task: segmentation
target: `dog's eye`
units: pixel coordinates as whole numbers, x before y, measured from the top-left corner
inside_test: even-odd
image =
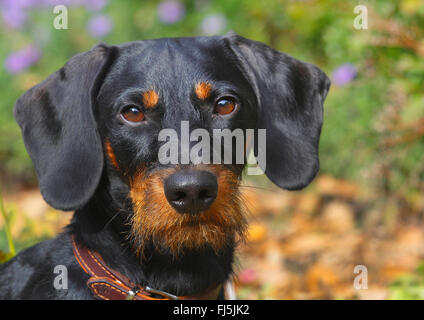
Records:
[[[140,122],[144,120],[144,113],[138,108],[134,106],[126,106],[121,112],[122,117],[126,120],[130,122]]]
[[[216,102],[214,112],[219,114],[222,115],[226,115],[231,113],[236,109],[237,103],[231,98],[221,98]]]

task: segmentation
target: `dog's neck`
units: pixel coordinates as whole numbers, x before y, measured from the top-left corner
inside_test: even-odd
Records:
[[[77,240],[90,249],[96,251],[101,255],[108,266],[127,276],[131,281],[177,295],[195,295],[213,286],[224,282],[231,276],[234,257],[234,244],[230,245],[218,255],[211,249],[206,248],[184,253],[176,257],[165,250],[160,252],[151,245],[146,245],[143,249],[143,257],[137,256],[132,248],[132,244],[128,241],[128,234],[130,227],[128,223],[128,215],[133,213],[123,210],[124,204],[106,187],[98,190],[95,195],[86,206],[76,211],[68,230],[75,235]]]

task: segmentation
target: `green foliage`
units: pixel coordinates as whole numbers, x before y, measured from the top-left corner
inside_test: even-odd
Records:
[[[395,300],[424,300],[424,263],[421,263],[416,270],[416,274],[408,274],[400,277],[389,286],[390,299]]]
[[[1,251],[0,252],[0,263],[1,263],[5,262],[13,257],[16,253],[14,243],[12,237],[10,226],[11,219],[12,213],[11,211],[6,211],[1,193],[1,189],[0,191],[0,210],[2,217],[4,221],[4,230],[6,234],[8,246],[9,248],[9,253],[5,253]]]

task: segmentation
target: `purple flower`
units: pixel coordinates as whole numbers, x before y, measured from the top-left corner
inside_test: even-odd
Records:
[[[7,1],[1,2],[1,8],[3,20],[6,26],[12,29],[18,29],[22,27],[25,23],[27,19],[27,15],[19,1],[14,2],[9,0]]]
[[[2,6],[2,7],[11,8],[18,8],[22,9],[27,8],[40,3],[41,2],[43,2],[39,0],[4,0],[0,2]]]
[[[84,4],[87,9],[93,11],[98,11],[103,9],[106,5],[108,1],[106,0],[88,0],[84,1]]]
[[[85,1],[81,0],[45,0],[41,1],[39,0],[38,3],[42,5],[49,6],[63,5],[68,6],[78,6],[80,5]]]
[[[202,33],[209,35],[213,35],[222,32],[225,28],[227,24],[227,21],[224,15],[220,14],[214,14],[216,15],[211,15],[206,17],[202,22],[200,26]]]
[[[95,16],[89,21],[88,26],[88,31],[91,36],[95,38],[100,38],[105,36],[111,32],[113,25],[112,21],[110,17],[106,15],[99,15]]]
[[[182,19],[185,13],[185,9],[183,4],[177,1],[165,1],[160,3],[157,10],[160,21],[166,24],[172,24],[177,22]]]
[[[332,81],[335,85],[339,86],[343,86],[349,83],[356,77],[357,73],[357,71],[354,65],[350,63],[345,63],[343,64],[333,71],[332,76]]]
[[[21,72],[38,61],[41,55],[40,51],[36,46],[30,45],[19,51],[12,53],[6,57],[4,65],[7,72],[11,74],[15,74]]]

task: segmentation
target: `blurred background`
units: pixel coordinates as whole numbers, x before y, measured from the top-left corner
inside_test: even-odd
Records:
[[[299,59],[316,64],[330,76],[333,84],[325,104],[324,123],[320,145],[321,171],[316,180],[302,192],[289,192],[278,190],[263,176],[253,180],[247,177],[243,191],[250,210],[250,226],[247,243],[241,245],[238,259],[236,289],[239,298],[254,299],[424,299],[424,291],[424,115],[424,3],[420,0],[381,1],[289,0],[186,0],[156,1],[102,0],[0,0],[0,184],[2,199],[0,203],[0,261],[5,261],[24,248],[55,235],[68,223],[72,213],[58,212],[46,205],[39,193],[33,166],[25,150],[19,129],[13,118],[12,109],[17,98],[25,91],[61,67],[72,55],[89,49],[101,41],[113,44],[148,38],[224,34],[231,30],[243,36],[264,42]],[[53,23],[56,16],[52,9],[57,5],[65,5],[68,10],[68,29],[54,29]],[[366,5],[369,29],[355,29],[354,21],[358,14],[353,11],[357,5]],[[367,288],[355,289],[355,268],[358,264],[367,267]]]

